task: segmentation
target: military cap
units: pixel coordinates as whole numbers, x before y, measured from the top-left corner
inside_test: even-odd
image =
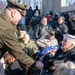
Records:
[[[64,34],[63,37],[63,39],[68,39],[72,42],[71,43],[75,45],[75,36],[67,34]]]
[[[7,0],[7,4],[8,3],[6,8],[10,7],[13,8],[17,9],[22,15],[24,10],[25,10],[25,6],[21,4],[18,2],[11,0]]]
[[[75,40],[75,36],[68,34],[64,34],[63,37],[65,39],[71,39]]]

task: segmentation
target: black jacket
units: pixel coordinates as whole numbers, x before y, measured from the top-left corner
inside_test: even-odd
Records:
[[[41,19],[41,17],[39,16],[33,16],[30,22],[33,30],[34,30],[34,27],[38,24],[40,23]]]
[[[44,67],[45,68],[51,68],[49,67],[54,66],[53,62],[57,60],[63,60],[64,62],[69,61],[73,61],[74,63],[75,59],[75,47],[70,50],[66,52],[63,52],[61,49],[57,50],[57,51],[54,57],[51,58],[50,56],[49,58],[47,57],[48,58],[44,63],[43,61]]]
[[[72,30],[75,30],[75,20],[71,20],[71,24]]]
[[[55,53],[54,59],[58,60],[62,60],[66,61],[70,60],[71,61],[75,61],[75,47],[70,50],[66,52],[63,52],[61,49],[57,50],[56,55]]]
[[[63,35],[67,33],[68,33],[68,28],[66,24],[64,23],[60,24],[62,25],[57,24],[55,31],[56,29],[56,35],[55,36],[59,43],[63,40]]]

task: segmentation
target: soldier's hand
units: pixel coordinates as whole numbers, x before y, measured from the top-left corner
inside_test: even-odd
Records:
[[[36,61],[36,63],[35,67],[39,69],[40,70],[42,70],[44,67],[43,63],[39,61]]]

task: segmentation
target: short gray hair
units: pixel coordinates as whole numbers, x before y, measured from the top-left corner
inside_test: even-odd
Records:
[[[54,71],[53,75],[75,75],[75,64],[71,63],[73,62],[67,61],[69,62],[63,63]]]

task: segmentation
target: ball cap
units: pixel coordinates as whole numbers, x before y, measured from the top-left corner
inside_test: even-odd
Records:
[[[23,15],[24,15],[25,6],[21,4],[18,2],[11,0],[7,0],[7,4],[8,3],[6,8],[11,7],[9,8],[13,8],[17,10]]]

